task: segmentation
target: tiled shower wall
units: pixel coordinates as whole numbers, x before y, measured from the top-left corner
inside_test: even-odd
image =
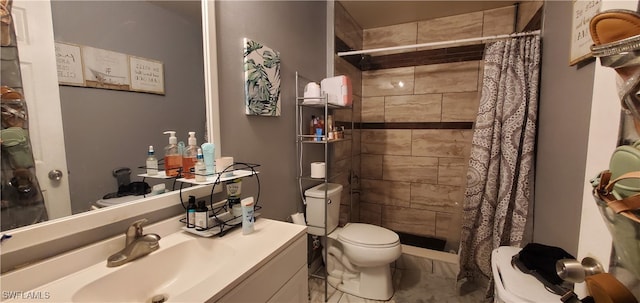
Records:
[[[358,163],[359,189],[360,194],[356,202],[357,213],[352,214],[351,220],[380,225],[400,232],[448,240],[445,250],[457,250],[461,225],[461,211],[472,135],[471,122],[475,122],[482,83],[482,61],[472,61],[372,70],[361,72],[341,58],[336,58],[336,74],[348,74],[354,83],[354,120],[360,122],[359,138],[360,146],[354,145],[354,163]],[[362,30],[362,47],[351,45],[358,41],[357,26],[347,16],[340,16],[341,7],[336,4],[336,36],[355,49],[366,49],[513,33],[514,7],[509,7],[430,20]]]

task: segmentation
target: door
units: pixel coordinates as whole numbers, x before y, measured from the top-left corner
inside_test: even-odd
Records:
[[[50,1],[13,0],[12,13],[18,47],[24,94],[27,103],[29,119],[29,131],[36,168],[36,174],[44,197],[49,219],[53,219],[71,215],[71,207],[68,180],[59,92],[57,78],[57,73],[51,7]],[[61,173],[60,179],[50,178],[50,172],[55,174],[56,170]]]

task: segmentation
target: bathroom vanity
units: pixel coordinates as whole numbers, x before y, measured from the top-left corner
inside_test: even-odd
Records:
[[[255,223],[255,232],[243,236],[240,228],[232,230],[222,237],[203,238],[183,231],[177,217],[144,227],[144,233],[156,233],[161,236],[159,249],[143,257],[117,267],[106,267],[106,257],[124,246],[124,235],[99,242],[2,275],[0,279],[3,302],[121,302],[306,302],[308,298],[308,286],[306,256],[307,245],[306,226],[259,218]],[[79,269],[72,264],[87,264]]]

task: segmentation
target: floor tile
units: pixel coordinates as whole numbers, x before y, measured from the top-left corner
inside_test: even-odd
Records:
[[[329,302],[334,303],[378,303],[382,302],[395,303],[476,303],[485,302],[483,289],[472,291],[463,296],[459,296],[456,279],[457,265],[403,254],[401,258],[392,265],[392,276],[395,292],[392,298],[388,301],[382,301],[370,300],[343,293],[329,286]],[[313,277],[309,279],[310,303],[324,303],[324,280]]]

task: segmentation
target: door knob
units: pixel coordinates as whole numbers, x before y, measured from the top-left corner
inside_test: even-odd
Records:
[[[48,174],[48,176],[50,180],[59,181],[62,179],[63,175],[62,171],[55,169],[53,170],[51,170]]]

